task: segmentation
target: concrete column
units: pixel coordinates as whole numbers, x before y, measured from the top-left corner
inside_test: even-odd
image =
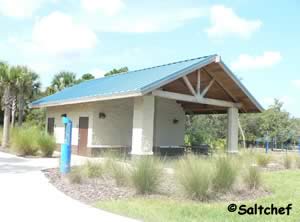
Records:
[[[131,154],[136,155],[152,155],[153,153],[154,126],[155,108],[155,97],[151,95],[146,95],[148,96],[135,97],[134,100],[133,126],[132,139],[132,150]]]
[[[233,107],[228,109],[228,127],[227,146],[227,152],[230,153],[237,153],[238,151],[238,117],[239,113],[238,112],[238,108]]]

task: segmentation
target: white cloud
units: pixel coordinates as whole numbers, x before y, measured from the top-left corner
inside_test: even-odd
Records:
[[[122,0],[81,0],[81,5],[84,9],[90,13],[95,13],[100,12],[106,15],[111,16],[118,14],[125,5]]]
[[[202,9],[198,8],[183,8],[181,9],[173,9],[161,11],[152,12],[143,12],[143,14],[137,13],[132,13],[129,15],[113,17],[109,20],[103,20],[102,23],[99,19],[94,25],[97,30],[105,32],[119,32],[138,33],[161,32],[168,32],[173,30],[184,25],[189,21],[203,16],[204,14]]]
[[[206,31],[210,37],[220,38],[229,35],[237,35],[243,38],[249,38],[253,32],[257,30],[261,27],[262,23],[260,20],[248,20],[240,17],[234,12],[232,8],[228,8],[222,5],[215,5],[211,7],[210,12],[210,18],[212,25],[211,27],[206,30]]]
[[[0,0],[0,14],[1,14],[5,16],[16,17],[27,17],[32,16],[32,15],[36,10],[40,8],[43,3],[46,1],[44,0]]]
[[[292,85],[293,85],[298,88],[300,89],[300,79],[298,80],[292,80]]]
[[[71,53],[79,51],[85,49],[89,49],[95,47],[97,40],[96,34],[90,29],[86,26],[79,24],[75,23],[72,17],[60,12],[54,12],[49,15],[41,18],[34,25],[32,36],[32,42],[34,47],[39,50],[53,54],[58,54]]]
[[[96,77],[97,78],[103,77],[105,73],[108,73],[106,71],[99,69],[94,69],[89,72],[90,73]]]
[[[236,61],[234,61],[231,65],[232,68],[236,70],[246,70],[250,69],[263,68],[270,67],[274,65],[280,61],[282,57],[280,53],[281,52],[273,51],[266,51],[260,56],[253,56],[246,54],[241,54]]]

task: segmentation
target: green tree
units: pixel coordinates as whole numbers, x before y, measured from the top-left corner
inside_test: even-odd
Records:
[[[92,74],[88,73],[84,74],[83,74],[81,78],[77,80],[76,79],[76,84],[79,84],[80,83],[88,80],[95,79],[95,78]]]
[[[244,131],[245,137],[247,142],[250,143],[254,144],[257,138],[259,138],[263,136],[261,131],[260,128],[262,122],[261,117],[262,119],[261,114],[253,113],[249,113],[245,114],[241,114],[239,117],[242,128]]]
[[[274,104],[270,106],[270,108],[265,111],[261,114],[261,121],[260,130],[262,134],[262,135],[266,135],[271,138],[275,139],[276,143],[282,143],[286,141],[291,138],[292,130],[292,121],[289,113],[283,110],[282,108],[283,104],[279,100],[275,100]]]
[[[76,80],[76,74],[72,72],[63,71],[55,75],[51,83],[51,85],[48,91],[49,91],[50,94],[54,93],[63,89],[67,87],[69,87],[77,83]]]
[[[18,104],[18,109],[19,113],[18,118],[18,125],[21,126],[23,121],[24,111],[26,104],[26,100],[30,100],[36,97],[39,93],[40,85],[41,85],[39,81],[39,76],[28,68],[29,67],[23,66],[19,66],[20,74],[17,82]]]
[[[81,78],[83,80],[88,80],[95,79],[95,78],[92,74],[88,73],[84,74],[83,74]]]
[[[13,89],[17,88],[16,87],[16,83],[18,78],[18,72],[13,71],[11,72],[9,65],[3,62],[0,62],[0,80],[1,88],[2,88],[4,92],[3,99],[4,117],[3,126],[3,130],[2,147],[6,148],[8,145],[9,141],[10,121],[11,110],[12,100],[12,95]]]
[[[215,115],[213,114],[209,114],[211,115],[189,115],[185,118],[187,118],[186,123],[186,137],[188,137],[187,141],[185,141],[189,144],[194,145],[198,145],[203,143],[208,144],[214,143],[215,142],[221,139],[225,139],[226,138],[227,130],[227,117],[228,116],[219,114]]]
[[[121,73],[128,72],[129,71],[128,67],[122,67],[118,69],[115,69],[115,68],[105,74],[104,76],[108,76]]]

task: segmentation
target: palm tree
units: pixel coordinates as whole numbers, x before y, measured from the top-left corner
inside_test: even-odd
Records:
[[[26,99],[30,99],[36,95],[37,95],[40,87],[40,82],[38,81],[39,77],[36,73],[33,72],[25,66],[19,67],[20,69],[20,75],[18,79],[17,85],[18,89],[18,109],[19,113],[18,118],[18,125],[20,126],[22,125],[24,112],[25,106],[25,101]]]
[[[76,74],[69,72],[63,71],[55,75],[53,79],[51,84],[51,88],[56,92],[62,90],[62,89],[73,85],[77,83],[76,80]]]
[[[22,66],[14,66],[10,68],[10,73],[12,73],[15,77],[16,75],[17,80],[16,85],[15,83],[11,89],[11,127],[14,127],[16,111],[17,109],[17,100],[18,82],[21,76],[22,77],[24,75],[23,70],[21,67]]]
[[[6,148],[8,146],[9,140],[10,123],[11,105],[12,100],[11,99],[12,90],[14,89],[18,78],[17,72],[11,72],[10,68],[8,64],[3,62],[0,62],[0,84],[4,91],[3,102],[4,113],[3,130],[2,147]]]

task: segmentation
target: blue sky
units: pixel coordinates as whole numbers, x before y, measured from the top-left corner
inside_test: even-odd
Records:
[[[74,71],[79,76],[88,72],[100,77],[107,71],[123,66],[128,66],[130,70],[216,53],[220,55],[225,63],[229,66],[264,107],[268,107],[276,97],[284,103],[284,108],[295,116],[300,118],[300,73],[299,56],[300,46],[299,42],[300,34],[298,27],[300,20],[300,2],[296,0],[284,1],[265,1],[243,0],[221,1],[167,0],[161,1],[109,0],[0,0],[0,59],[8,62],[13,65],[18,64],[27,65],[40,74],[44,88],[49,84],[53,75],[62,70]]]

